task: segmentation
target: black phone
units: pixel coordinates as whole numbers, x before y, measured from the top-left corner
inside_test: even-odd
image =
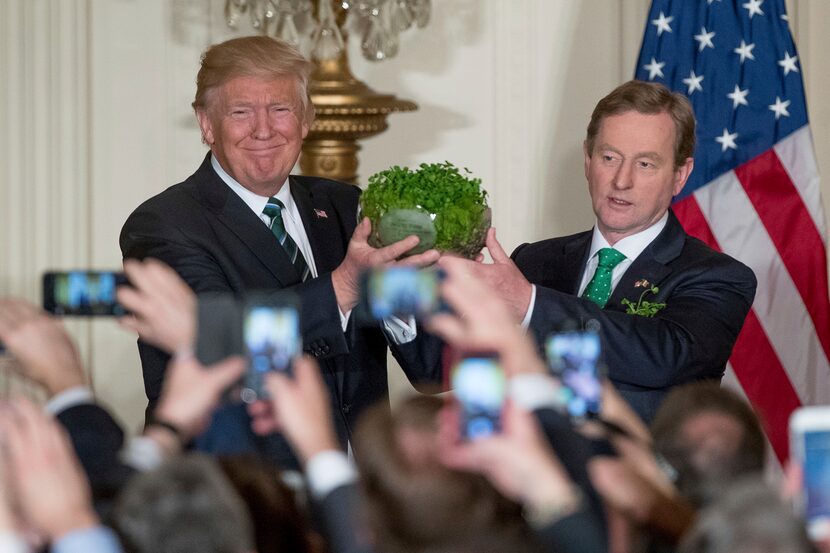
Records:
[[[502,430],[501,414],[506,396],[507,381],[499,360],[495,355],[478,353],[462,357],[454,366],[451,373],[451,383],[453,392],[461,407],[460,426],[462,439],[472,440],[492,435]]]
[[[446,308],[440,297],[440,284],[444,276],[444,272],[435,268],[419,269],[405,266],[369,270],[361,278],[361,296],[358,308],[358,314],[361,319],[380,320],[395,316],[402,319],[411,317],[420,318],[426,317]]]
[[[116,301],[116,287],[129,283],[123,272],[110,271],[74,270],[72,271],[51,271],[44,274],[42,279],[43,305],[44,310],[55,315],[70,316],[121,316],[127,314],[127,310]]]
[[[264,384],[266,374],[273,372],[280,372],[293,377],[292,363],[302,352],[302,342],[298,301],[294,298],[286,295],[279,298],[248,299],[243,310],[243,344],[248,363],[248,367],[241,391],[241,397],[244,402],[249,403],[268,397]]]
[[[595,416],[600,414],[602,387],[599,365],[601,348],[599,334],[591,330],[558,333],[550,335],[546,342],[546,353],[549,367],[552,373],[560,379],[564,387],[564,400],[569,414],[576,419]]]

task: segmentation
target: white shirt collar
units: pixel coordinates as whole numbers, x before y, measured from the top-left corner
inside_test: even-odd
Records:
[[[263,211],[268,201],[269,197],[256,194],[242,185],[227,173],[222,167],[215,156],[211,155],[211,164],[214,170],[223,182],[225,182],[249,207],[258,217],[262,218]],[[284,203],[288,212],[294,214],[296,210],[290,190],[290,183],[288,177],[279,190],[275,197]]]
[[[668,210],[656,223],[642,231],[626,237],[614,244],[613,248],[626,256],[626,259],[632,261],[638,257],[642,252],[660,233],[668,222]],[[611,247],[598,228],[598,224],[595,224],[592,237],[589,259],[592,259],[600,249],[604,248]]]

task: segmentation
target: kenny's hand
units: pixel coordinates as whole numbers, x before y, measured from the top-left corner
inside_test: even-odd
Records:
[[[371,224],[368,218],[363,218],[356,228],[350,240],[346,256],[343,261],[332,273],[332,282],[339,307],[343,313],[350,311],[357,304],[359,297],[359,279],[361,274],[368,269],[392,264],[422,267],[430,265],[436,262],[440,256],[439,252],[433,249],[396,261],[403,255],[418,245],[419,238],[413,235],[382,248],[374,248],[367,242],[371,232]]]
[[[510,308],[511,315],[516,323],[520,323],[524,318],[528,310],[532,293],[532,286],[503,249],[496,238],[496,229],[492,226],[487,233],[485,244],[493,261],[489,264],[478,261],[466,261],[469,272],[479,279],[487,283]],[[446,268],[445,264],[459,258],[444,255],[438,263],[442,268]]]

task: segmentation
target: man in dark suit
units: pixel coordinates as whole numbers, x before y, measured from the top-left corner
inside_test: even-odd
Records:
[[[591,231],[519,246],[509,259],[490,231],[487,242],[494,264],[472,264],[470,269],[492,283],[511,306],[518,321],[528,325],[541,345],[550,332],[592,326],[599,328],[609,377],[643,420],[650,421],[667,391],[674,385],[698,379],[720,379],[754,297],[756,281],[751,270],[733,258],[713,250],[685,232],[669,208],[672,198],[681,191],[693,168],[695,121],[688,99],[658,84],[631,80],[617,88],[599,102],[592,115],[584,145],[584,167],[597,224]]]
[[[140,205],[122,228],[120,243],[124,258],[156,257],[174,268],[197,294],[231,293],[238,297],[255,290],[273,291],[289,289],[300,297],[303,349],[320,360],[323,374],[330,391],[340,442],[344,445],[359,412],[387,394],[386,339],[379,329],[360,329],[351,322],[350,312],[357,302],[359,273],[365,268],[390,262],[418,244],[415,236],[379,250],[368,246],[369,221],[356,225],[359,188],[321,178],[288,176],[296,161],[314,114],[306,88],[312,66],[296,49],[280,41],[264,37],[244,37],[213,46],[203,54],[193,106],[209,153],[194,175]],[[241,406],[229,406],[222,414],[225,427],[210,432],[200,446],[216,452],[231,453],[264,448],[277,463],[291,462],[284,441],[244,435],[249,422]],[[139,342],[149,413],[159,394],[167,357],[161,351]],[[414,330],[409,324],[386,323],[386,331],[393,341],[408,342]],[[424,370],[407,373],[413,382],[440,381],[440,374]],[[407,259],[411,264],[428,264],[437,260],[438,252],[432,250]],[[397,352],[414,350],[414,344],[405,344]]]

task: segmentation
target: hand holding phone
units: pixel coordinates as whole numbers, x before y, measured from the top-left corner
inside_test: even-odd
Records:
[[[243,338],[248,367],[241,394],[242,400],[247,403],[269,397],[264,385],[265,375],[271,372],[281,372],[292,377],[292,366],[294,359],[300,355],[302,348],[299,319],[299,310],[296,302],[285,299],[280,301],[254,300],[247,303],[244,311],[243,322]]]
[[[598,365],[600,350],[599,334],[592,331],[558,333],[551,335],[546,342],[546,353],[551,372],[562,381],[568,412],[572,417],[581,418],[600,414],[602,389]]]
[[[122,272],[110,271],[98,271],[76,270],[77,271],[46,272],[43,277],[43,310],[56,315],[71,316],[121,316],[128,313],[116,300],[116,287],[129,283],[126,277]]]
[[[480,354],[463,358],[453,367],[451,381],[453,392],[461,407],[460,421],[462,438],[472,440],[492,435],[501,431],[502,426],[501,415],[506,395],[506,376],[496,356]]]

